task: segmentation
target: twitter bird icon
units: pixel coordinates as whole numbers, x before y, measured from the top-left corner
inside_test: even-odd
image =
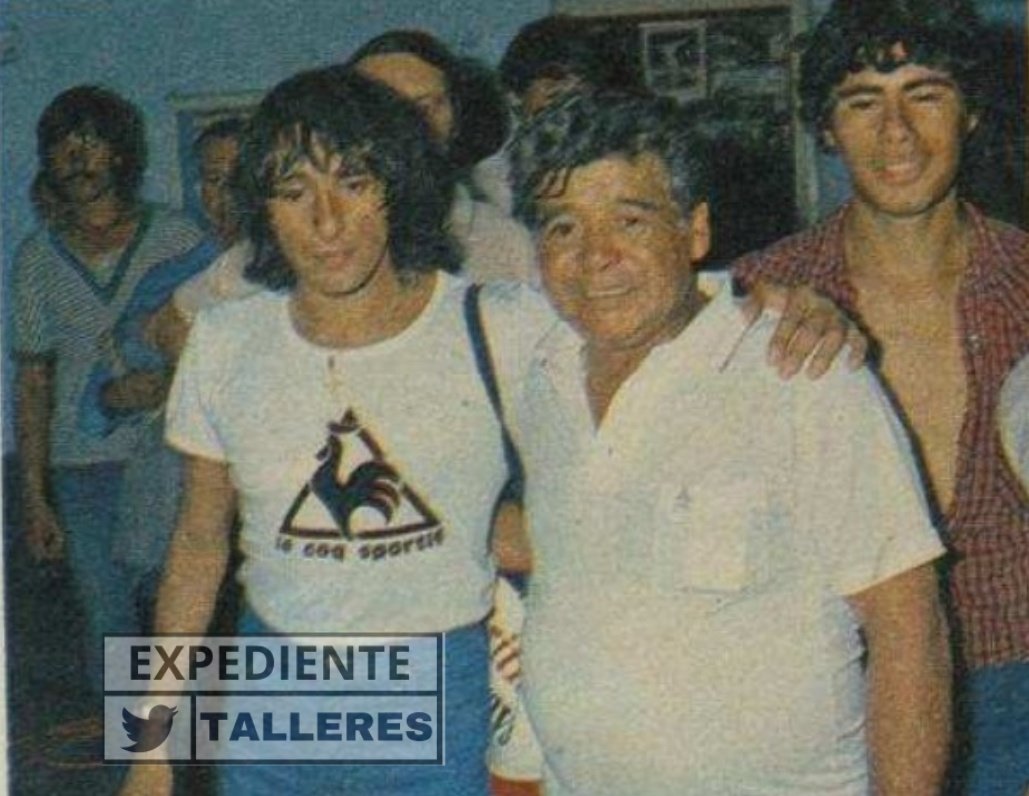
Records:
[[[156,705],[150,709],[148,718],[144,719],[136,716],[123,707],[122,711],[123,725],[130,741],[134,744],[122,748],[127,751],[138,753],[147,752],[155,749],[163,743],[169,735],[177,708],[173,708],[162,705]]]

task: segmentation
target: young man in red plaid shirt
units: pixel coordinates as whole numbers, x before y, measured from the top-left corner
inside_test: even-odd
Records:
[[[881,373],[916,439],[940,525],[952,550],[947,575],[958,647],[964,667],[961,688],[966,748],[965,785],[967,794],[1021,794],[1029,782],[1029,497],[1003,456],[995,417],[999,391],[1010,369],[1029,349],[1029,235],[988,218],[957,197],[956,184],[963,148],[981,122],[986,103],[983,79],[985,51],[983,31],[969,0],[836,0],[807,43],[801,66],[802,109],[826,147],[839,153],[852,179],[854,198],[822,224],[739,261],[735,273],[746,282],[762,279],[809,283],[834,298],[862,323],[879,349]]]

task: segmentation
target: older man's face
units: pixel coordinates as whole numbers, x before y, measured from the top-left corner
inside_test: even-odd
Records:
[[[678,333],[686,316],[693,277],[692,262],[705,256],[710,242],[706,204],[685,215],[672,196],[669,174],[662,160],[648,153],[631,159],[618,156],[602,159],[573,170],[559,195],[539,200],[541,223],[538,235],[538,250],[544,285],[556,310],[583,335],[589,345],[606,348],[648,348]]]

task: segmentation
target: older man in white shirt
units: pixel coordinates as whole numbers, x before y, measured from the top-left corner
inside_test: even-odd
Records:
[[[517,432],[529,476],[526,503],[536,564],[523,642],[525,690],[529,714],[544,751],[549,795],[812,794],[935,794],[943,778],[949,734],[949,658],[933,563],[943,550],[930,524],[906,439],[873,377],[836,368],[822,380],[782,381],[763,365],[772,323],[745,326],[728,289],[708,302],[696,288],[694,264],[708,252],[710,226],[702,179],[703,164],[677,110],[661,99],[583,95],[548,109],[525,130],[515,152],[516,209],[535,231],[544,287],[564,321],[539,345],[518,411]]]

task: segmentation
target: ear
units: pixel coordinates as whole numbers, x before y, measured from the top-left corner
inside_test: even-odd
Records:
[[[827,126],[821,129],[820,134],[820,142],[823,149],[827,152],[831,152],[837,150],[837,142],[830,128]]]
[[[691,263],[696,263],[704,259],[710,251],[711,243],[710,211],[708,202],[702,202],[693,207],[686,222],[689,239],[688,244]]]
[[[965,124],[965,135],[968,136],[972,134],[979,126],[980,118],[978,114],[970,113],[966,115]]]

